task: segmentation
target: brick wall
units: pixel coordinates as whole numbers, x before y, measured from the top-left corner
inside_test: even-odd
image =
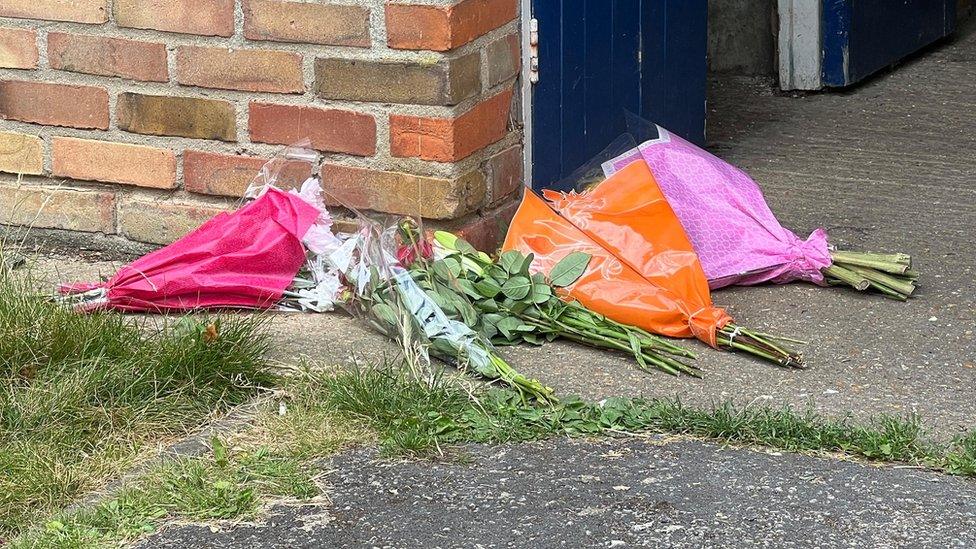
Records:
[[[499,220],[510,214],[523,177],[515,79],[518,72],[517,0],[357,0],[0,0],[0,224],[103,233],[143,242],[168,243],[221,210],[234,206],[250,178],[279,147],[306,137],[324,157],[321,173],[326,184],[340,190],[355,207],[394,213],[421,214],[437,225],[461,230],[483,246],[500,233]]]

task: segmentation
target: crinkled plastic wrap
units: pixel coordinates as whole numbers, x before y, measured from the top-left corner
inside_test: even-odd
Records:
[[[503,380],[527,399],[554,400],[552,390],[519,374],[498,355],[490,341],[461,321],[448,315],[431,295],[416,282],[413,273],[405,266],[433,258],[433,250],[425,238],[420,222],[411,218],[383,216],[369,217],[346,205],[356,215],[359,229],[355,233],[338,235],[344,242],[327,256],[326,263],[342,275],[349,292],[342,299],[343,307],[352,314],[364,320],[375,329],[398,342],[408,363],[428,363],[430,354],[463,369],[469,369],[486,378]],[[330,198],[341,204],[347,204],[343,197],[330,194]],[[459,290],[456,298],[465,299]],[[330,191],[326,182],[326,193]]]
[[[831,265],[826,232],[818,228],[805,241],[780,224],[769,208],[758,185],[743,171],[658,126],[651,125],[650,133],[658,136],[644,142],[638,147],[604,164],[604,172],[609,176],[627,167],[635,160],[642,158],[650,167],[658,184],[681,222],[699,257],[712,289],[731,285],[752,285],[766,282],[781,283],[802,280],[824,285],[823,269]]]
[[[102,283],[65,285],[59,289],[66,302],[73,303],[81,310],[111,309],[125,311],[170,312],[217,308],[269,308],[275,306],[306,259],[302,239],[320,214],[314,207],[293,194],[271,189],[260,197],[234,212],[219,214],[197,229],[170,245],[151,253],[120,269],[109,281]]]
[[[593,255],[587,271],[569,290],[568,297],[613,320],[670,337],[696,337],[711,345],[716,346],[716,331],[732,320],[726,312],[712,305],[706,280],[691,245],[644,162],[634,162],[591,190],[581,193],[547,193],[555,208],[533,193],[527,192],[508,232],[504,248],[535,254],[533,269],[546,273],[564,257],[575,250]]]
[[[318,210],[318,216],[302,237],[302,243],[306,250],[306,261],[283,293],[277,308],[282,311],[325,312],[333,310],[341,289],[341,283],[338,273],[326,265],[324,258],[341,244],[332,231],[333,220],[323,200],[321,181],[312,175],[316,173],[320,157],[319,153],[311,149],[309,141],[305,140],[286,148],[266,163],[254,178],[242,197],[244,201],[257,199],[270,190],[287,191],[289,195],[297,197]]]

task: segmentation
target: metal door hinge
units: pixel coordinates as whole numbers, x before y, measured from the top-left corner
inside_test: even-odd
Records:
[[[529,22],[529,83],[536,84],[539,80],[539,57],[538,53],[539,37],[539,28],[537,18],[532,18]]]

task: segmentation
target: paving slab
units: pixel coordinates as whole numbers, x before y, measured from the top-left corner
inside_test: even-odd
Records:
[[[935,547],[966,546],[976,543],[976,483],[925,471],[875,467],[830,459],[733,449],[695,441],[670,442],[635,440],[571,441],[560,440],[522,445],[466,448],[471,460],[464,464],[379,461],[366,449],[342,454],[327,464],[328,504],[274,507],[258,524],[218,527],[185,525],[171,526],[138,545],[145,549],[188,547],[263,548],[364,547],[746,547]]]

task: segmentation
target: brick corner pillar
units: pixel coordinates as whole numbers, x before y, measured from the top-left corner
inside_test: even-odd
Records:
[[[494,251],[502,239],[522,190],[522,139],[516,79],[519,69],[518,0],[444,0],[429,2],[390,0],[385,4],[386,56],[367,62],[325,58],[316,61],[316,91],[322,98],[384,102],[395,105],[385,120],[390,168],[354,174],[337,168],[322,170],[327,185],[330,176],[355,197],[354,205],[402,214],[420,214],[430,227],[454,230],[483,250]]]
[[[518,0],[9,0],[0,2],[0,210],[17,208],[4,222],[15,225],[31,219],[35,227],[110,234],[136,241],[164,244],[175,240],[216,212],[238,207],[242,194],[267,161],[286,146],[304,141],[324,156],[319,172],[327,187],[343,196],[342,203],[367,211],[424,217],[427,226],[456,229],[484,249],[493,249],[522,186],[522,151],[516,78],[519,71]],[[298,186],[313,172],[296,164],[281,174],[280,186]]]

